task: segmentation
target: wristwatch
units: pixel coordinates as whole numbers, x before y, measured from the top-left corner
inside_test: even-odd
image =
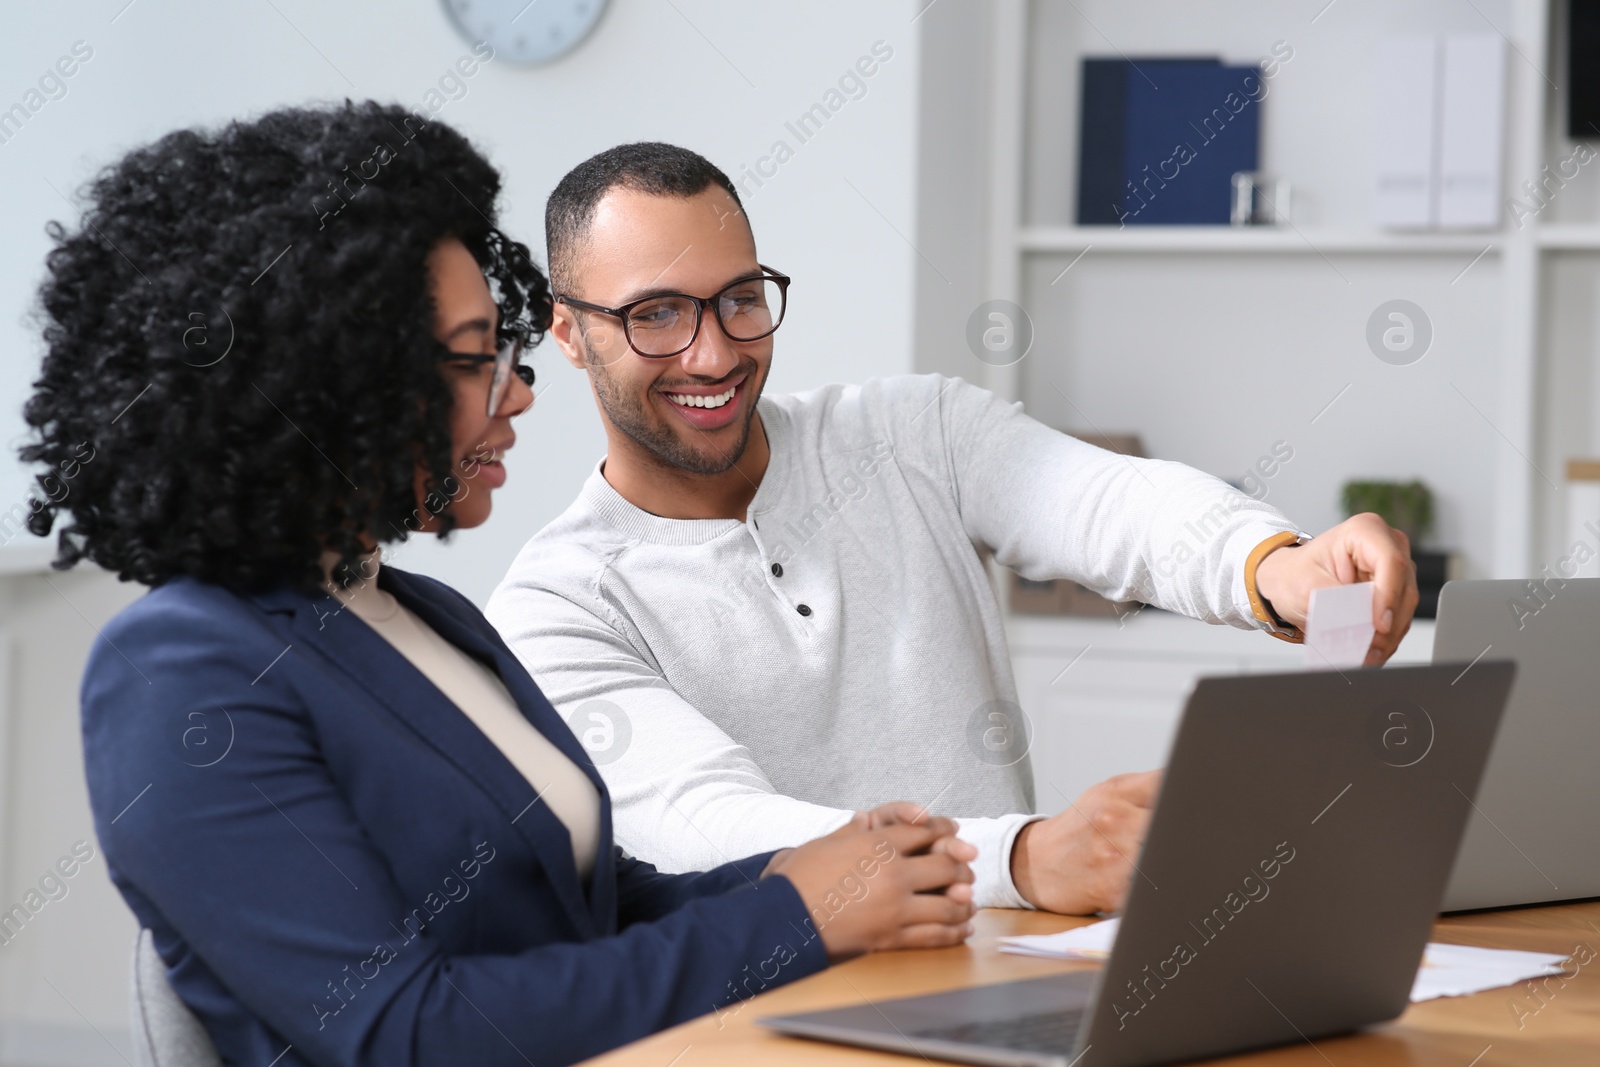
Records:
[[[1298,628],[1282,619],[1272,608],[1270,602],[1261,596],[1256,586],[1256,572],[1260,562],[1269,553],[1279,548],[1299,546],[1312,539],[1311,534],[1296,530],[1282,532],[1268,538],[1257,545],[1246,559],[1244,570],[1244,581],[1249,602],[1254,616],[1264,630],[1278,639],[1293,643],[1304,643],[1304,633]]]

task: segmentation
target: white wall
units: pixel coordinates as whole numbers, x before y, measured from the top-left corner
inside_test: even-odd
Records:
[[[719,0],[614,0],[592,37],[567,59],[535,71],[491,61],[437,116],[471,135],[506,173],[506,228],[541,250],[543,199],[565,171],[595,151],[629,140],[658,139],[693,146],[738,180],[783,138],[795,154],[745,198],[763,259],[796,278],[770,387],[777,392],[910,370],[916,192],[917,14],[924,2],[753,4]],[[180,126],[214,123],[289,103],[371,97],[417,103],[470,45],[456,35],[437,0],[296,0],[220,5],[185,0],[99,0],[81,5],[15,5],[0,41],[0,110],[19,100],[43,71],[80,39],[94,50],[61,98],[47,103],[0,150],[0,197],[6,224],[0,264],[0,512],[25,497],[29,479],[14,457],[23,435],[20,409],[37,371],[41,343],[28,315],[41,273],[46,220],[77,218],[63,199],[122,151]],[[8,688],[14,712],[8,761],[0,769],[0,902],[11,903],[78,837],[92,838],[76,738],[76,684],[94,627],[141,591],[82,566],[73,575],[0,580],[0,615],[18,641]],[[0,947],[0,1057],[12,1062],[122,1062],[83,1020],[115,1037],[125,1021],[123,976],[133,927],[100,867],[90,866],[67,899],[47,907],[14,945]],[[521,422],[508,485],[488,526],[457,535],[450,547],[422,541],[401,550],[400,565],[442,577],[482,604],[523,540],[562,510],[603,451],[603,436],[584,380],[547,346],[533,356],[541,379],[539,403]],[[893,56],[803,145],[786,128],[881,39]]]
[[[711,0],[615,0],[590,39],[565,61],[534,71],[492,61],[437,116],[469,133],[506,172],[506,222],[511,232],[541,250],[543,199],[565,171],[595,151],[628,140],[661,139],[694,147],[738,180],[783,138],[796,154],[747,198],[762,257],[795,277],[771,388],[783,391],[911,369],[909,244],[899,235],[913,232],[917,51],[913,3],[757,5]],[[0,49],[0,107],[20,99],[35,77],[79,39],[95,50],[60,99],[47,103],[0,152],[0,189],[8,239],[0,254],[0,442],[0,502],[21,500],[28,483],[13,454],[22,429],[20,409],[37,365],[38,332],[23,321],[40,278],[46,220],[76,218],[52,187],[67,195],[120,151],[183,125],[213,123],[288,103],[364,96],[418,103],[469,45],[455,34],[438,1],[314,3],[306,0],[240,5],[140,0],[111,22],[126,0],[89,5],[32,5],[12,11]],[[471,551],[408,553],[407,564],[451,580],[481,603],[498,578],[502,559],[568,502],[603,443],[581,375],[559,363],[551,344],[534,361],[552,391],[519,427],[520,441],[495,523],[460,539]],[[880,39],[893,51],[858,99],[850,100],[803,146],[784,126],[821,98]]]
[[[985,385],[986,370],[966,344],[965,331],[969,315],[991,294],[985,291],[988,205],[988,144],[990,13],[988,0],[941,0],[918,18],[922,41],[918,156],[916,293],[914,362],[918,373],[941,373]]]

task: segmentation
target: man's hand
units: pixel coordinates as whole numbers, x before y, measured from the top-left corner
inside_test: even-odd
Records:
[[[1161,770],[1115,776],[1086,790],[1070,808],[1054,817],[1025,825],[1014,841],[1011,857],[1012,880],[1023,897],[1038,908],[1068,915],[1118,911],[1126,899],[1135,861],[1149,825],[1162,774]]]
[[[950,946],[964,941],[973,915],[971,859],[976,857],[976,848],[955,838],[956,824],[948,818],[930,815],[913,804],[898,804],[855,814],[849,823],[830,834],[774,856],[763,875],[782,875],[792,882],[805,904],[832,962],[882,949]]]
[[[1256,589],[1282,619],[1304,629],[1312,590],[1319,588],[1368,581],[1374,582],[1373,609],[1374,637],[1365,662],[1367,666],[1380,665],[1391,657],[1409,628],[1419,598],[1415,564],[1411,561],[1409,539],[1372,512],[1354,516],[1298,547],[1273,550],[1260,561],[1256,573]]]

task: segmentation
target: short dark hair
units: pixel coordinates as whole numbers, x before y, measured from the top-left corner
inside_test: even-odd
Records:
[[[587,233],[600,200],[612,189],[619,186],[649,195],[688,198],[696,195],[714,183],[724,189],[743,210],[736,188],[723,171],[693,150],[661,142],[639,142],[616,146],[596,154],[572,169],[562,178],[548,199],[545,212],[546,248],[551,281],[557,293],[568,293],[575,282],[574,263],[578,246]]]
[[[245,592],[288,582],[313,591],[322,579],[321,552],[334,547],[348,566],[358,563],[361,532],[381,542],[403,540],[420,525],[414,473],[422,465],[430,495],[458,480],[450,427],[452,391],[441,373],[426,256],[445,237],[458,237],[483,267],[499,309],[501,338],[536,342],[550,324],[548,284],[526,251],[494,225],[501,176],[457,131],[399,106],[346,102],[341,106],[283,109],[214,130],[181,130],[129,153],[92,180],[83,222],[74,233],[55,221],[40,302],[46,353],[24,416],[37,439],[19,449],[23,462],[47,465],[27,526],[45,537],[59,512],[73,518],[58,534],[57,570],[86,559],[152,587],[182,574]],[[440,536],[456,524],[441,502]]]

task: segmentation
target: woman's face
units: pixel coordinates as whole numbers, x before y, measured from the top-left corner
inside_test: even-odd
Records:
[[[455,394],[451,422],[453,468],[450,483],[436,488],[431,498],[425,490],[427,471],[419,466],[415,482],[421,531],[437,529],[439,512],[448,509],[461,529],[481,525],[491,513],[491,493],[505,483],[506,472],[500,461],[516,440],[510,421],[533,404],[533,391],[513,373],[509,390],[493,419],[487,416],[487,402],[493,375],[493,362],[442,362],[440,369]],[[496,353],[498,311],[481,268],[462,242],[454,237],[440,241],[427,258],[431,291],[436,309],[435,336],[455,353],[490,355]]]

